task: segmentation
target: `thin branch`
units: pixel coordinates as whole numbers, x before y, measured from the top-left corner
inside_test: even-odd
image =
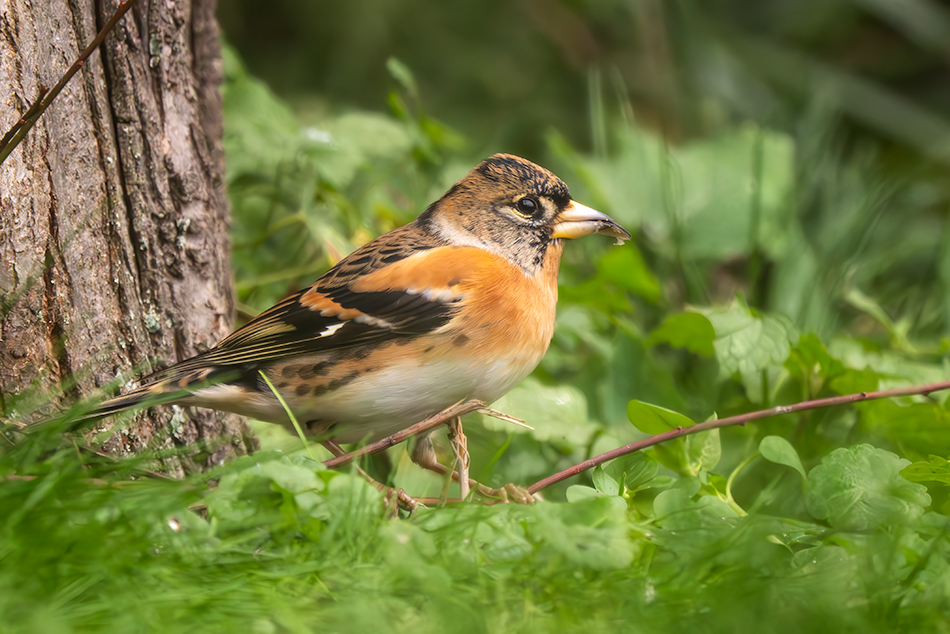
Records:
[[[478,400],[473,399],[462,401],[445,410],[390,436],[369,444],[359,449],[337,457],[324,461],[324,465],[331,467],[339,466],[363,455],[385,450],[402,442],[411,436],[428,431],[445,423],[456,416],[461,416],[485,408],[487,404]]]
[[[82,68],[89,57],[101,44],[107,35],[137,0],[125,0],[118,5],[113,15],[93,40],[82,52],[53,88],[47,92],[45,86],[41,86],[38,97],[23,116],[5,133],[0,141],[0,165],[5,160],[21,141],[74,75]]]
[[[681,427],[626,445],[589,459],[530,485],[527,489],[532,494],[554,484],[616,458],[656,445],[671,439],[723,427],[741,425],[751,421],[787,414],[845,404],[900,396],[923,395],[950,389],[950,381],[932,384],[872,392],[864,392],[797,403],[701,423],[688,427]]]
[[[3,150],[12,139],[17,132],[27,121],[36,116],[40,106],[40,102],[49,90],[47,86],[42,84],[39,86],[37,99],[29,108],[25,114],[7,132],[0,140],[0,150]]]

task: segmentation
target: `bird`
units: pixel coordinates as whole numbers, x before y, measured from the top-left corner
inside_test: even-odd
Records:
[[[103,402],[86,418],[97,418],[143,404],[168,403],[226,411],[290,427],[290,418],[264,377],[268,378],[307,433],[336,445],[384,438],[468,398],[491,403],[513,388],[539,364],[553,337],[558,287],[557,276],[565,240],[602,233],[624,243],[631,235],[610,216],[574,201],[566,184],[549,170],[512,154],[495,154],[482,161],[414,220],[355,249],[308,287],[283,299],[206,351],[145,377],[138,388]],[[423,466],[436,466],[431,444],[423,440],[411,456]]]

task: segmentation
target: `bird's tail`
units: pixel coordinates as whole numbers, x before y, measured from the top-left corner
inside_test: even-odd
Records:
[[[87,420],[94,420],[133,408],[164,404],[186,397],[189,392],[180,388],[173,388],[165,382],[145,384],[126,393],[99,403],[95,409],[84,417]]]
[[[63,431],[68,431],[106,417],[126,410],[185,401],[192,392],[219,380],[222,373],[199,362],[196,357],[145,377],[142,385],[116,397],[108,399],[97,404],[91,409],[81,404],[50,418],[29,425],[28,429],[36,430],[58,421],[68,421]]]

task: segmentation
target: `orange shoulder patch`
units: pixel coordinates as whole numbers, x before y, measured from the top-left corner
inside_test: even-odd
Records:
[[[302,294],[299,301],[301,305],[315,312],[319,312],[323,316],[330,317],[334,317],[341,320],[352,320],[366,315],[363,312],[356,309],[346,308],[323,293],[317,291],[313,286]]]
[[[476,277],[484,277],[484,271],[500,265],[512,266],[503,258],[479,248],[467,246],[463,247],[440,247],[419,253],[363,276],[354,281],[352,289],[359,292],[402,290],[415,294],[429,293],[433,298],[444,298],[458,293],[445,293],[449,291],[457,291],[458,286]]]

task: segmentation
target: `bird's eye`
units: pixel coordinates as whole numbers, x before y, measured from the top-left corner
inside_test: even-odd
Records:
[[[537,199],[529,196],[525,196],[517,201],[517,209],[519,213],[527,217],[532,217],[542,212],[542,208]]]

